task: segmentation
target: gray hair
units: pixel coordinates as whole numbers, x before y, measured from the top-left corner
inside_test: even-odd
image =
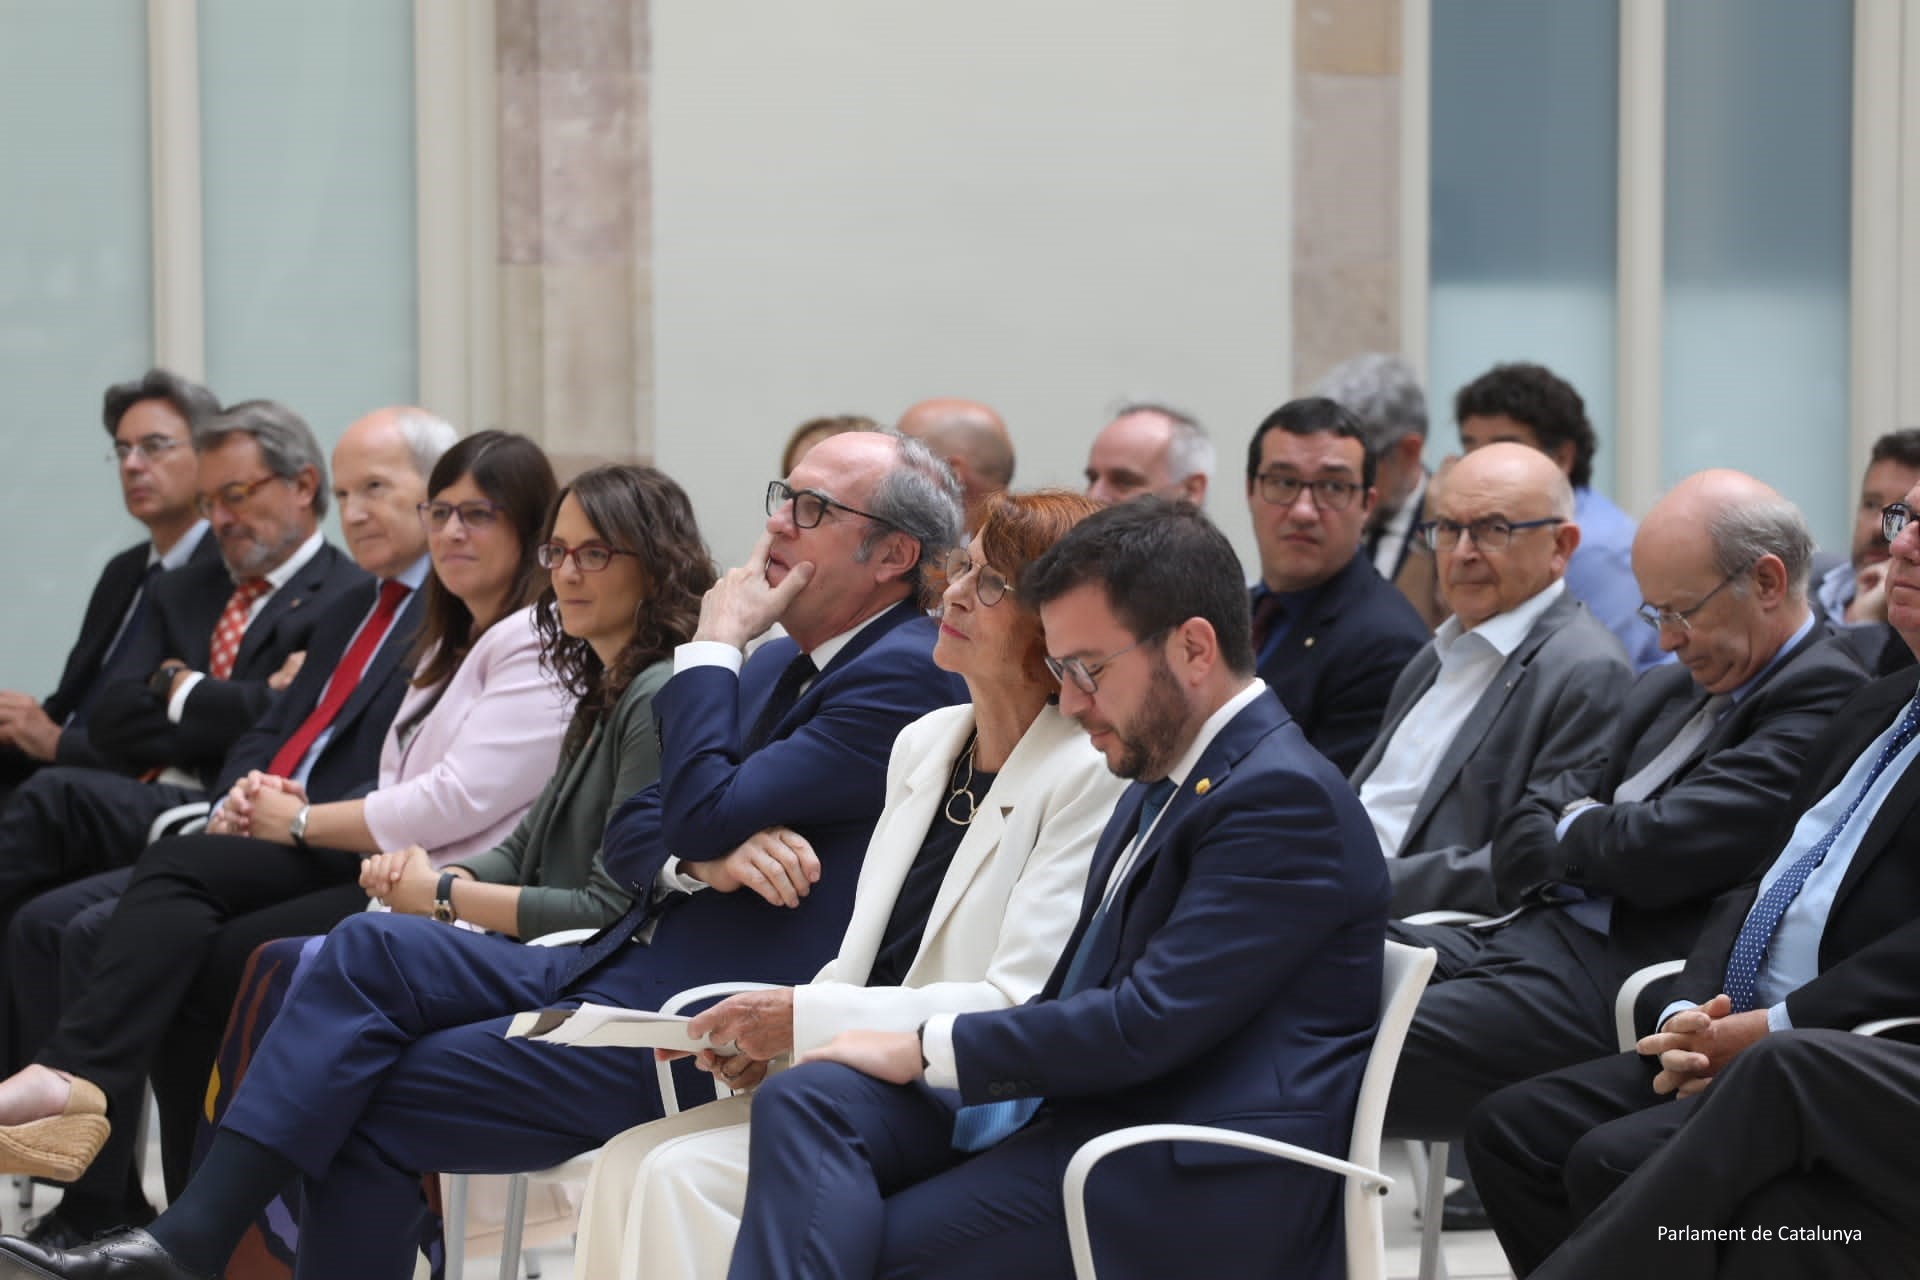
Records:
[[[459,440],[459,432],[450,424],[428,411],[413,406],[395,410],[394,422],[399,428],[418,474],[424,479],[430,476],[436,463]]]
[[[116,435],[121,420],[134,405],[147,400],[164,400],[186,421],[190,438],[201,424],[217,415],[220,411],[217,399],[207,387],[166,369],[154,367],[140,378],[110,386],[104,394],[102,418],[107,434]]]
[[[854,558],[864,563],[881,540],[893,532],[902,532],[918,541],[918,558],[912,580],[916,593],[925,593],[931,570],[962,540],[963,520],[959,485],[948,465],[921,442],[888,429],[880,433],[893,439],[897,454],[896,463],[880,481],[868,501],[867,510],[881,522],[865,534]]]
[[[1399,355],[1371,352],[1349,358],[1325,373],[1313,393],[1339,402],[1361,421],[1366,446],[1377,458],[1408,435],[1426,439],[1429,423],[1425,393],[1412,367]]]
[[[1728,504],[1713,514],[1706,525],[1717,570],[1724,578],[1737,578],[1752,568],[1764,555],[1775,555],[1785,567],[1789,595],[1804,600],[1814,543],[1804,515],[1795,504],[1781,496]]]
[[[196,426],[192,443],[197,455],[219,447],[231,436],[244,433],[255,441],[272,475],[288,481],[296,479],[302,470],[311,467],[317,472],[317,486],[311,505],[315,519],[323,517],[328,509],[328,473],[323,452],[305,421],[291,409],[278,402],[263,399],[244,401],[228,407],[212,418]]]
[[[1193,475],[1201,475],[1210,481],[1215,469],[1216,457],[1214,446],[1205,428],[1193,415],[1160,402],[1140,400],[1122,402],[1113,412],[1114,420],[1141,413],[1155,414],[1167,420],[1171,428],[1168,450],[1169,483],[1178,483]]]

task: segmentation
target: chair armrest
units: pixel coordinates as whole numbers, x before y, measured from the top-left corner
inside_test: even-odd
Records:
[[[1911,1026],[1920,1026],[1920,1016],[1908,1016],[1876,1020],[1860,1024],[1852,1028],[1853,1033],[1868,1036],[1878,1036],[1890,1031]]]
[[[1422,912],[1402,918],[1400,923],[1418,926],[1464,924],[1476,923],[1492,918],[1483,914],[1457,910],[1441,909]]]
[[[746,991],[772,989],[779,984],[748,981],[736,981],[705,984],[678,992],[662,1004],[659,1013],[677,1014],[690,1005]],[[656,1060],[655,1065],[665,1116],[677,1115],[681,1108],[673,1076],[673,1062]],[[716,1099],[731,1093],[720,1084],[718,1077],[714,1077]]]
[[[158,814],[150,825],[146,843],[151,844],[169,836],[192,834],[205,826],[204,818],[210,812],[211,804],[206,801],[196,801],[174,806]]]
[[[597,930],[583,927],[556,931],[528,940],[526,945],[547,947],[568,945],[583,942],[595,935]]]
[[[1231,1130],[1183,1124],[1151,1124],[1120,1129],[1099,1136],[1080,1146],[1066,1168],[1062,1188],[1074,1273],[1081,1280],[1092,1280],[1094,1269],[1085,1205],[1085,1184],[1095,1164],[1119,1150],[1151,1142],[1188,1141],[1220,1145],[1270,1155],[1359,1180],[1364,1189],[1385,1197],[1393,1186],[1393,1179],[1382,1172],[1294,1144]]]
[[[1616,996],[1614,1011],[1617,1042],[1619,1050],[1624,1052],[1633,1050],[1638,1041],[1635,1025],[1636,1005],[1643,992],[1655,981],[1680,972],[1685,966],[1685,961],[1676,959],[1646,966],[1629,975],[1623,982]]]

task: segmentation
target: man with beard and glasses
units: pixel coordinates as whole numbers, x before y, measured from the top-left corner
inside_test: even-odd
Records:
[[[730,1275],[1073,1275],[1058,1179],[1072,1152],[1088,1138],[1127,1125],[1171,1120],[1220,1126],[1344,1152],[1360,1074],[1376,1022],[1388,885],[1377,842],[1355,795],[1254,675],[1246,599],[1233,549],[1195,507],[1148,497],[1109,508],[1083,521],[1031,567],[1023,589],[1039,607],[1062,711],[1081,724],[1114,773],[1131,778],[1097,847],[1078,923],[1040,995],[1017,1008],[931,1017],[917,1032],[847,1031],[761,1087],[754,1102],[747,1201]],[[1272,1275],[1284,1255],[1294,1276],[1342,1275],[1340,1183],[1301,1168],[1152,1146],[1124,1154],[1088,1190],[1103,1275]]]

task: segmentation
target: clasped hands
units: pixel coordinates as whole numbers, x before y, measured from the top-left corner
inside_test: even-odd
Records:
[[[402,849],[373,855],[363,860],[358,883],[369,897],[383,902],[393,912],[425,916],[432,913],[440,875],[424,847],[414,844]],[[472,879],[471,874],[463,868],[449,868],[454,875]]]
[[[702,861],[682,861],[679,870],[719,892],[731,893],[746,887],[774,905],[795,908],[821,876],[820,860],[807,840],[789,828],[775,826],[756,833],[724,857]]]
[[[1662,1066],[1652,1082],[1655,1092],[1685,1098],[1701,1092],[1735,1056],[1769,1032],[1766,1009],[1733,1014],[1730,998],[1723,992],[1705,1004],[1673,1014],[1656,1032],[1638,1040],[1638,1053],[1657,1058]]]
[[[238,780],[210,818],[206,829],[209,834],[248,836],[283,844],[292,844],[290,823],[301,807],[309,803],[303,785],[296,781],[254,769]]]

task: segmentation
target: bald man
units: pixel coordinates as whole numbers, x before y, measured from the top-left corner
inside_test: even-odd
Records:
[[[1812,541],[1800,511],[1765,484],[1735,471],[1708,471],[1681,481],[1641,523],[1631,553],[1644,616],[1677,662],[1645,671],[1626,694],[1599,759],[1535,790],[1500,822],[1491,849],[1497,904],[1519,913],[1501,928],[1393,925],[1400,940],[1438,948],[1441,958],[1409,1033],[1389,1107],[1388,1129],[1394,1137],[1457,1139],[1467,1112],[1498,1088],[1610,1052],[1616,1044],[1612,1002],[1621,980],[1643,965],[1688,954],[1713,899],[1752,875],[1774,846],[1781,803],[1806,765],[1812,739],[1865,675],[1847,651],[1817,628],[1805,598]]]
[[[1564,586],[1566,564],[1579,542],[1571,485],[1553,461],[1537,450],[1503,442],[1463,458],[1418,534],[1434,553],[1451,616],[1401,673],[1391,693],[1382,730],[1352,776],[1389,864],[1395,917],[1441,908],[1496,914],[1490,844],[1497,821],[1535,789],[1594,762],[1632,674],[1625,652],[1609,631]]]
[[[1205,430],[1192,416],[1168,406],[1134,401],[1123,406],[1092,442],[1085,470],[1087,496],[1105,504],[1119,502],[1150,493],[1171,500],[1185,500],[1203,508],[1216,454]]]
[[[960,485],[968,535],[977,528],[983,502],[992,493],[1004,490],[1011,484],[1015,467],[1015,454],[1007,428],[997,412],[985,404],[962,399],[936,398],[915,403],[903,413],[895,428],[901,434],[921,441],[950,467]]]

